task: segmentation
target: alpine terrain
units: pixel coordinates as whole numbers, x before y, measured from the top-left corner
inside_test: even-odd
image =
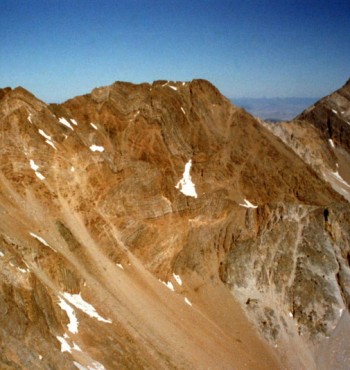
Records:
[[[151,84],[115,83],[59,104],[46,104],[21,87],[0,89],[0,369],[94,369],[98,370],[131,369],[349,369],[350,354],[350,83],[317,103],[290,122],[267,124],[236,107],[206,80],[194,80],[190,82],[157,81]]]

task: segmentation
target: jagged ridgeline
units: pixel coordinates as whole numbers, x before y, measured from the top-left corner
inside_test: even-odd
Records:
[[[339,98],[337,108],[326,104],[326,124],[321,124],[316,114],[311,118],[304,114],[292,122],[269,126],[233,104],[205,79],[188,82],[157,81],[152,84],[115,83],[59,104],[47,105],[22,88],[0,90],[0,369],[317,369],[336,368],[335,363],[346,364],[350,295],[349,198],[349,148],[344,135],[350,116],[350,104]],[[342,355],[345,362],[334,359],[334,353]]]

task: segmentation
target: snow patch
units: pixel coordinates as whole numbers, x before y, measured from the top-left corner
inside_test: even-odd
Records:
[[[48,140],[45,141],[45,142],[56,150],[57,150],[57,149],[52,141]]]
[[[61,352],[67,352],[71,353],[71,348],[69,344],[65,339],[65,338],[60,336],[56,336],[57,340],[61,343]]]
[[[171,86],[167,86],[170,88],[176,91],[177,89],[177,87]]]
[[[31,232],[29,232],[30,235],[46,246],[50,248],[55,251],[43,238]]]
[[[98,130],[97,126],[93,123],[90,123],[91,126],[96,130]]]
[[[78,333],[78,327],[79,323],[74,310],[65,300],[60,297],[59,296],[59,300],[58,304],[61,308],[63,310],[66,312],[69,319],[69,322],[67,326],[69,331],[74,334],[74,333]]]
[[[188,299],[186,296],[184,299],[185,303],[189,305],[190,306],[192,306],[192,304]]]
[[[47,135],[43,130],[39,129],[38,131],[40,135],[42,135],[46,140],[45,142],[51,146],[56,150],[57,150],[57,149],[53,143],[52,140],[51,136]]]
[[[32,124],[32,119],[31,121],[32,114],[30,113],[27,118],[30,123]]]
[[[44,180],[45,179],[45,175],[44,177],[40,172],[36,171],[35,172],[36,176],[41,180]]]
[[[82,352],[81,348],[74,342],[73,343],[73,350],[77,351]]]
[[[184,195],[189,196],[196,198],[197,198],[197,194],[195,188],[195,184],[192,182],[190,174],[190,170],[192,165],[192,160],[190,159],[186,164],[182,179],[177,183],[175,187],[181,191]]]
[[[294,317],[292,312],[290,312],[288,313],[289,317],[293,318]]]
[[[172,291],[174,291],[174,287],[172,283],[170,282],[162,282],[166,287]]]
[[[73,346],[72,348],[66,339],[70,337],[66,334],[63,335],[65,336],[56,336],[57,340],[61,343],[61,352],[66,352],[73,353],[71,352],[73,348],[73,350],[81,352],[82,351],[80,347],[76,344],[73,341]]]
[[[18,266],[18,270],[22,273],[26,273],[30,271],[29,269],[23,269],[19,267]]]
[[[90,148],[90,150],[94,152],[99,151],[97,152],[102,152],[104,151],[104,147],[103,146],[91,145]]]
[[[34,162],[34,160],[30,160],[30,167],[35,171],[39,169],[39,166],[35,164],[37,163]]]
[[[332,112],[336,114],[338,113],[336,110],[332,109]]]
[[[0,251],[0,257],[4,257],[4,253]]]
[[[60,119],[59,117],[59,122],[65,126],[69,128],[73,131],[74,131],[73,127],[71,125],[65,118],[61,117]]]
[[[77,308],[81,310],[89,316],[103,322],[108,323],[112,323],[111,319],[106,319],[100,316],[92,305],[87,302],[81,297],[81,293],[77,294],[75,294],[65,293],[67,292],[63,293],[64,298],[70,303]]]
[[[73,172],[75,171],[75,169],[72,165],[70,170],[72,171],[70,172]]]
[[[332,139],[327,140],[329,141],[330,145],[334,148],[335,148],[335,145]]]
[[[258,206],[253,205],[252,203],[245,199],[244,200],[245,203],[243,204],[238,204],[241,206],[247,208],[254,208],[254,209],[258,207]]]
[[[39,129],[38,131],[40,135],[43,135],[41,136],[46,137],[44,138],[48,140],[52,140],[51,137],[52,136],[47,135],[43,130]]]
[[[76,126],[78,126],[78,124],[76,120],[74,119],[70,119],[71,122]]]
[[[37,171],[39,168],[39,166],[33,161],[35,160],[30,160],[30,167],[34,170],[36,175],[40,180],[44,180],[45,178],[41,173]]]
[[[175,274],[174,272],[173,275],[173,276],[176,281],[178,284],[178,285],[182,286],[182,281],[180,276]]]
[[[117,263],[116,266],[123,270],[124,269],[122,265],[119,263]]]
[[[181,107],[181,109],[184,115],[186,114],[186,113],[183,107]]]
[[[41,361],[43,357],[43,356],[39,354],[38,356]]]

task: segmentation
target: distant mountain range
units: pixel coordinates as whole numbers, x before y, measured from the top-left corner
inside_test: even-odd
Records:
[[[234,104],[243,108],[253,115],[269,121],[283,121],[292,119],[309,106],[315,103],[320,98],[298,97],[276,98],[255,98],[241,97],[239,98],[231,98],[231,100]]]

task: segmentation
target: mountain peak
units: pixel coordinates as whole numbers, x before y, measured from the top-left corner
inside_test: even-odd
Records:
[[[198,79],[189,82],[159,81],[140,84],[117,82],[59,104],[45,105],[24,89],[4,90],[0,104],[1,135],[0,178],[0,341],[7,350],[0,352],[0,368],[97,368],[101,369],[192,368],[250,368],[261,369],[298,368],[316,369],[313,348],[332,333],[349,298],[344,287],[347,280],[348,228],[350,216],[348,203],[318,172],[247,112],[234,106],[209,81]],[[299,349],[297,360],[288,350],[295,347]]]

